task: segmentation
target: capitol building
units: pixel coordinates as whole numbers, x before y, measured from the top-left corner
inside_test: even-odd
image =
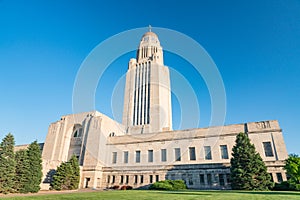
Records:
[[[230,162],[232,149],[235,144],[236,135],[241,132],[246,133],[260,154],[274,182],[280,182],[286,180],[286,174],[283,168],[285,160],[288,156],[281,129],[277,120],[250,122],[219,127],[198,128],[183,130],[172,130],[172,113],[170,76],[168,67],[164,65],[163,50],[157,35],[153,32],[149,31],[142,36],[137,50],[136,57],[129,60],[126,80],[122,124],[97,111],[66,115],[57,121],[50,124],[47,136],[43,145],[42,155],[44,176],[41,185],[41,189],[49,189],[51,174],[62,162],[68,161],[73,154],[77,156],[80,166],[80,188],[96,188],[103,189],[115,186],[129,185],[135,188],[144,188],[157,181],[183,179],[189,188],[196,189],[230,189]]]

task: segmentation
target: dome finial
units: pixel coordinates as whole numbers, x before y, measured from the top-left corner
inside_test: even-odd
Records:
[[[149,28],[149,32],[152,32],[152,26],[150,25],[147,27]]]

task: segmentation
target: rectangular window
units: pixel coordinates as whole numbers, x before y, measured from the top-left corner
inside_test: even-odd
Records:
[[[138,150],[137,152],[136,150],[136,163],[140,163],[140,153],[142,153]]]
[[[128,163],[128,151],[124,151],[124,163]]]
[[[273,157],[274,156],[272,148],[271,142],[263,142],[263,147],[265,152],[265,156],[268,157]]]
[[[219,174],[219,182],[220,186],[224,186],[225,184],[225,179],[223,178],[225,178],[224,175],[225,174]]]
[[[123,184],[124,178],[124,176],[122,174],[120,177],[120,184]]]
[[[212,185],[212,175],[211,174],[207,174],[207,183],[208,185]]]
[[[181,161],[181,153],[180,148],[175,148],[175,161]]]
[[[156,182],[160,181],[159,180],[159,175],[156,175]]]
[[[211,151],[211,147],[209,146],[204,146],[205,160],[211,160],[212,158]]]
[[[112,152],[112,163],[115,164],[116,164],[117,160],[117,152]]]
[[[142,184],[144,181],[144,176],[142,175],[140,175],[140,183]]]
[[[205,185],[204,174],[200,174],[200,185]]]
[[[107,183],[110,183],[110,175],[108,175],[107,178]]]
[[[274,182],[273,175],[272,173],[269,173],[270,177],[272,182]]]
[[[112,179],[112,183],[115,183],[115,176],[113,174]]]
[[[283,181],[282,174],[280,173],[276,173],[277,179],[278,182],[281,183]]]
[[[167,150],[165,149],[161,149],[161,160],[162,162],[166,162],[167,160]]]
[[[189,147],[189,152],[190,160],[196,160],[196,156],[195,147]]]
[[[129,182],[129,175],[126,175],[126,184],[130,183]]]
[[[192,174],[188,174],[188,181],[189,185],[193,185],[193,175]]]
[[[150,175],[149,178],[149,182],[152,183],[153,183],[153,175]]]
[[[153,162],[153,150],[148,150],[148,162]]]
[[[230,184],[230,180],[231,174],[226,174],[226,179],[228,186]]]
[[[221,158],[224,159],[228,159],[228,152],[227,145],[220,145],[221,154]]]
[[[138,175],[134,175],[134,184],[137,184],[138,180]]]

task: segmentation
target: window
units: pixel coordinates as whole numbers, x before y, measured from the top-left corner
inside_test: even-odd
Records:
[[[110,175],[108,175],[107,178],[107,183],[110,183]]]
[[[148,162],[153,162],[153,150],[148,150]]]
[[[180,148],[175,148],[175,161],[181,161],[181,155]]]
[[[221,158],[224,159],[228,159],[228,154],[227,145],[220,145],[221,154]]]
[[[130,183],[129,182],[129,175],[126,175],[126,184]]]
[[[124,163],[128,163],[128,151],[124,151]]]
[[[193,185],[193,175],[192,174],[188,174],[188,181],[189,185]]]
[[[112,183],[115,183],[115,176],[113,174],[112,179]]]
[[[156,175],[156,182],[160,181],[159,180],[159,175]]]
[[[123,184],[124,180],[124,176],[122,174],[120,177],[120,184]]]
[[[205,160],[211,160],[212,158],[211,151],[211,147],[209,146],[204,146]]]
[[[153,175],[149,175],[149,182],[152,183],[153,183]]]
[[[117,160],[117,152],[113,152],[112,155],[112,163],[115,164],[116,164]]]
[[[204,185],[204,183],[205,185],[204,174],[200,174],[200,185]]]
[[[278,182],[281,183],[283,181],[282,174],[280,173],[276,173],[277,179]]]
[[[140,163],[140,153],[142,153],[138,150],[137,152],[136,150],[136,163]]]
[[[166,162],[167,160],[167,150],[165,149],[161,149],[161,160],[162,162]]]
[[[190,160],[196,160],[196,158],[195,147],[189,147],[189,152]]]
[[[212,185],[212,175],[211,174],[207,174],[207,183],[208,185]]]
[[[135,175],[134,178],[134,184],[137,184],[138,180],[138,175]]]
[[[273,157],[274,156],[272,148],[271,142],[263,142],[264,152],[265,150],[265,156],[268,157]]]
[[[219,174],[219,182],[220,186],[224,186],[225,184],[225,179],[223,178],[225,178],[224,175],[225,174]]]
[[[142,184],[144,181],[144,176],[142,175],[140,175],[140,183]]]

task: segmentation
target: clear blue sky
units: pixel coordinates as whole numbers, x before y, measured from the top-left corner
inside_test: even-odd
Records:
[[[163,27],[179,31],[193,38],[202,45],[214,60],[224,80],[227,98],[227,109],[226,124],[240,123],[254,121],[277,119],[282,127],[285,141],[289,153],[300,153],[299,141],[300,83],[300,1],[293,0],[221,1],[151,1],[70,1],[56,0],[52,1],[28,0],[19,1],[9,0],[0,0],[0,138],[9,132],[14,134],[17,144],[29,143],[36,139],[42,143],[45,139],[49,124],[59,119],[61,115],[72,113],[72,98],[73,84],[78,70],[82,62],[92,49],[102,41],[118,33],[129,29],[148,26]],[[128,59],[134,56],[135,51],[121,57],[112,64],[99,84],[96,96],[97,109],[111,117],[111,95],[112,85],[126,72]],[[187,77],[197,94],[201,108],[201,118],[200,127],[205,127],[208,123],[210,116],[209,94],[201,77],[194,77],[186,61],[170,53],[165,53],[165,64],[179,71]],[[176,115],[178,111],[176,99],[173,99],[174,107],[174,128],[178,127]]]

